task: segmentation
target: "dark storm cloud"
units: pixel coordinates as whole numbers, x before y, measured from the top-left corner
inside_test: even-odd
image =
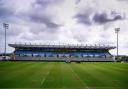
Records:
[[[15,15],[15,11],[12,10],[12,9],[5,6],[5,3],[2,4],[1,2],[3,1],[0,1],[0,21],[8,21],[9,18],[14,16]]]
[[[25,12],[19,15],[19,17],[23,18],[22,19],[27,21],[28,22],[32,22],[36,24],[38,23],[39,24],[43,24],[46,26],[45,30],[47,30],[47,28],[50,29],[48,28],[53,29],[55,28],[56,30],[59,26],[60,28],[60,24],[57,23],[54,18],[55,18],[55,15],[51,15],[50,13],[52,12],[48,12],[50,11],[49,9],[49,8],[51,8],[52,7],[51,4],[54,5],[56,5],[58,3],[64,1],[62,0],[37,0],[33,3],[32,4],[32,8],[27,12]],[[39,5],[39,7],[37,6],[35,5]],[[48,8],[47,10],[46,7],[47,8]],[[49,11],[46,11],[48,10],[49,10]]]
[[[85,25],[100,24],[104,24],[109,22],[113,22],[119,20],[123,20],[124,18],[124,17],[120,15],[120,14],[113,11],[109,12],[105,12],[99,13],[95,11],[91,10],[93,11],[86,10],[88,11],[85,10],[85,12],[81,14],[82,13],[78,13],[75,17],[76,18],[78,23],[81,23]]]
[[[61,25],[55,23],[52,19],[51,17],[44,15],[40,15],[42,16],[35,14],[30,14],[29,17],[30,21],[32,21],[36,23],[40,23],[44,24],[49,28],[57,28]]]
[[[85,8],[77,13],[74,17],[74,18],[77,19],[78,24],[79,23],[81,23],[88,26],[92,25],[92,21],[91,18],[92,14],[96,11],[92,8],[90,7],[86,8]]]
[[[37,5],[35,4],[40,5],[43,7],[41,8],[45,8],[50,5],[55,5],[65,0],[35,0],[37,1],[33,4]]]
[[[36,3],[44,5],[46,5],[58,2],[60,0],[36,0]]]
[[[5,18],[13,14],[14,13],[6,8],[4,8],[0,6],[0,18]]]
[[[47,12],[46,14],[45,9],[42,8],[46,7],[50,7],[51,8],[50,4],[51,5],[52,4],[57,5],[55,4],[61,2],[64,0],[35,0],[35,2],[31,4],[31,9],[30,9],[27,11],[17,12],[16,14],[15,10],[16,12],[16,8],[12,8],[9,6],[8,5],[9,0],[0,0],[0,22],[3,22],[1,23],[6,22],[12,24],[21,24],[20,20],[21,21],[23,21],[25,25],[26,24],[27,24],[29,28],[34,30],[33,28],[35,28],[35,31],[37,28],[43,29],[43,30],[40,31],[45,31],[53,33],[52,32],[57,30],[61,25],[57,23],[58,22],[54,20],[54,17],[56,16],[51,15]],[[46,27],[45,28],[41,26],[42,27],[36,27],[36,29],[34,26],[37,24],[42,24]],[[36,5],[37,4],[42,5],[39,8],[32,5]],[[12,34],[13,36],[14,32],[10,32],[9,34],[11,35]],[[34,24],[32,25],[31,26],[31,21]],[[15,28],[14,28],[16,30],[20,30]],[[2,31],[1,34],[2,36]]]
[[[86,25],[91,25],[92,23],[91,24],[91,19],[89,18],[90,14],[91,13],[87,13],[81,14],[80,13],[76,15],[75,18],[77,18],[78,23],[82,23]]]
[[[78,4],[82,1],[80,0],[75,0],[75,3]]]
[[[112,18],[109,18],[107,14],[108,13],[95,13],[93,19],[94,22],[100,24],[104,24],[108,22],[114,22],[112,21],[122,20],[124,18],[120,15],[118,15],[112,16],[111,14]]]

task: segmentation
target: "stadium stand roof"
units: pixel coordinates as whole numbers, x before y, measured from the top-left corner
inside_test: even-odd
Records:
[[[101,45],[103,46],[99,45],[93,45],[95,46],[89,45],[81,45],[75,44],[77,45],[70,45],[72,44],[68,45],[70,44],[66,45],[48,45],[44,44],[40,45],[34,44],[9,44],[10,47],[17,48],[72,48],[73,50],[73,48],[77,49],[81,48],[82,49],[104,49],[108,50],[116,48],[115,46],[111,46],[107,45],[108,46],[105,45]]]

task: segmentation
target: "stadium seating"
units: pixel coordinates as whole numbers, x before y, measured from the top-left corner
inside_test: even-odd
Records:
[[[32,45],[14,45],[14,47],[19,47],[19,49],[17,49],[14,51],[15,57],[13,60],[18,60],[39,61],[39,60],[42,61],[68,61],[66,62],[73,61],[114,61],[111,54],[108,51],[108,50],[113,48],[108,47],[95,47],[91,48],[93,47],[88,47],[86,46],[81,48],[81,45],[80,47],[78,46],[74,48],[73,46],[72,49],[66,46],[68,48],[63,48],[61,49],[60,47],[56,48],[54,47],[50,48],[50,46],[45,47],[44,45],[42,46],[43,45],[38,46],[34,45],[34,46],[36,49],[33,48]],[[28,47],[30,46],[30,48],[26,48]]]

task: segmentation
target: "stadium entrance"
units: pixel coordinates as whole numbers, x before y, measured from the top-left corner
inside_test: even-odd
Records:
[[[51,61],[114,61],[113,58],[113,57],[109,52],[110,49],[114,49],[116,47],[104,46],[89,46],[85,45],[87,46],[77,45],[36,45],[28,44],[30,45],[26,44],[10,44],[8,45],[14,48],[15,48],[13,59],[14,60],[34,60]]]

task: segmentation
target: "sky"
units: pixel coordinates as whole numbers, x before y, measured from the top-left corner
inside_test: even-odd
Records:
[[[28,43],[39,44],[76,44],[101,45],[105,45],[116,46],[116,37],[115,28],[120,28],[119,37],[119,54],[122,55],[128,55],[128,4],[128,0],[0,0],[0,53],[4,52],[4,34],[3,23],[8,23],[9,25],[9,29],[7,29],[7,44],[14,43],[25,43],[30,44]],[[15,50],[14,49],[8,46],[7,47],[7,52],[12,52]],[[116,49],[110,51],[111,54],[115,55],[116,53]]]

